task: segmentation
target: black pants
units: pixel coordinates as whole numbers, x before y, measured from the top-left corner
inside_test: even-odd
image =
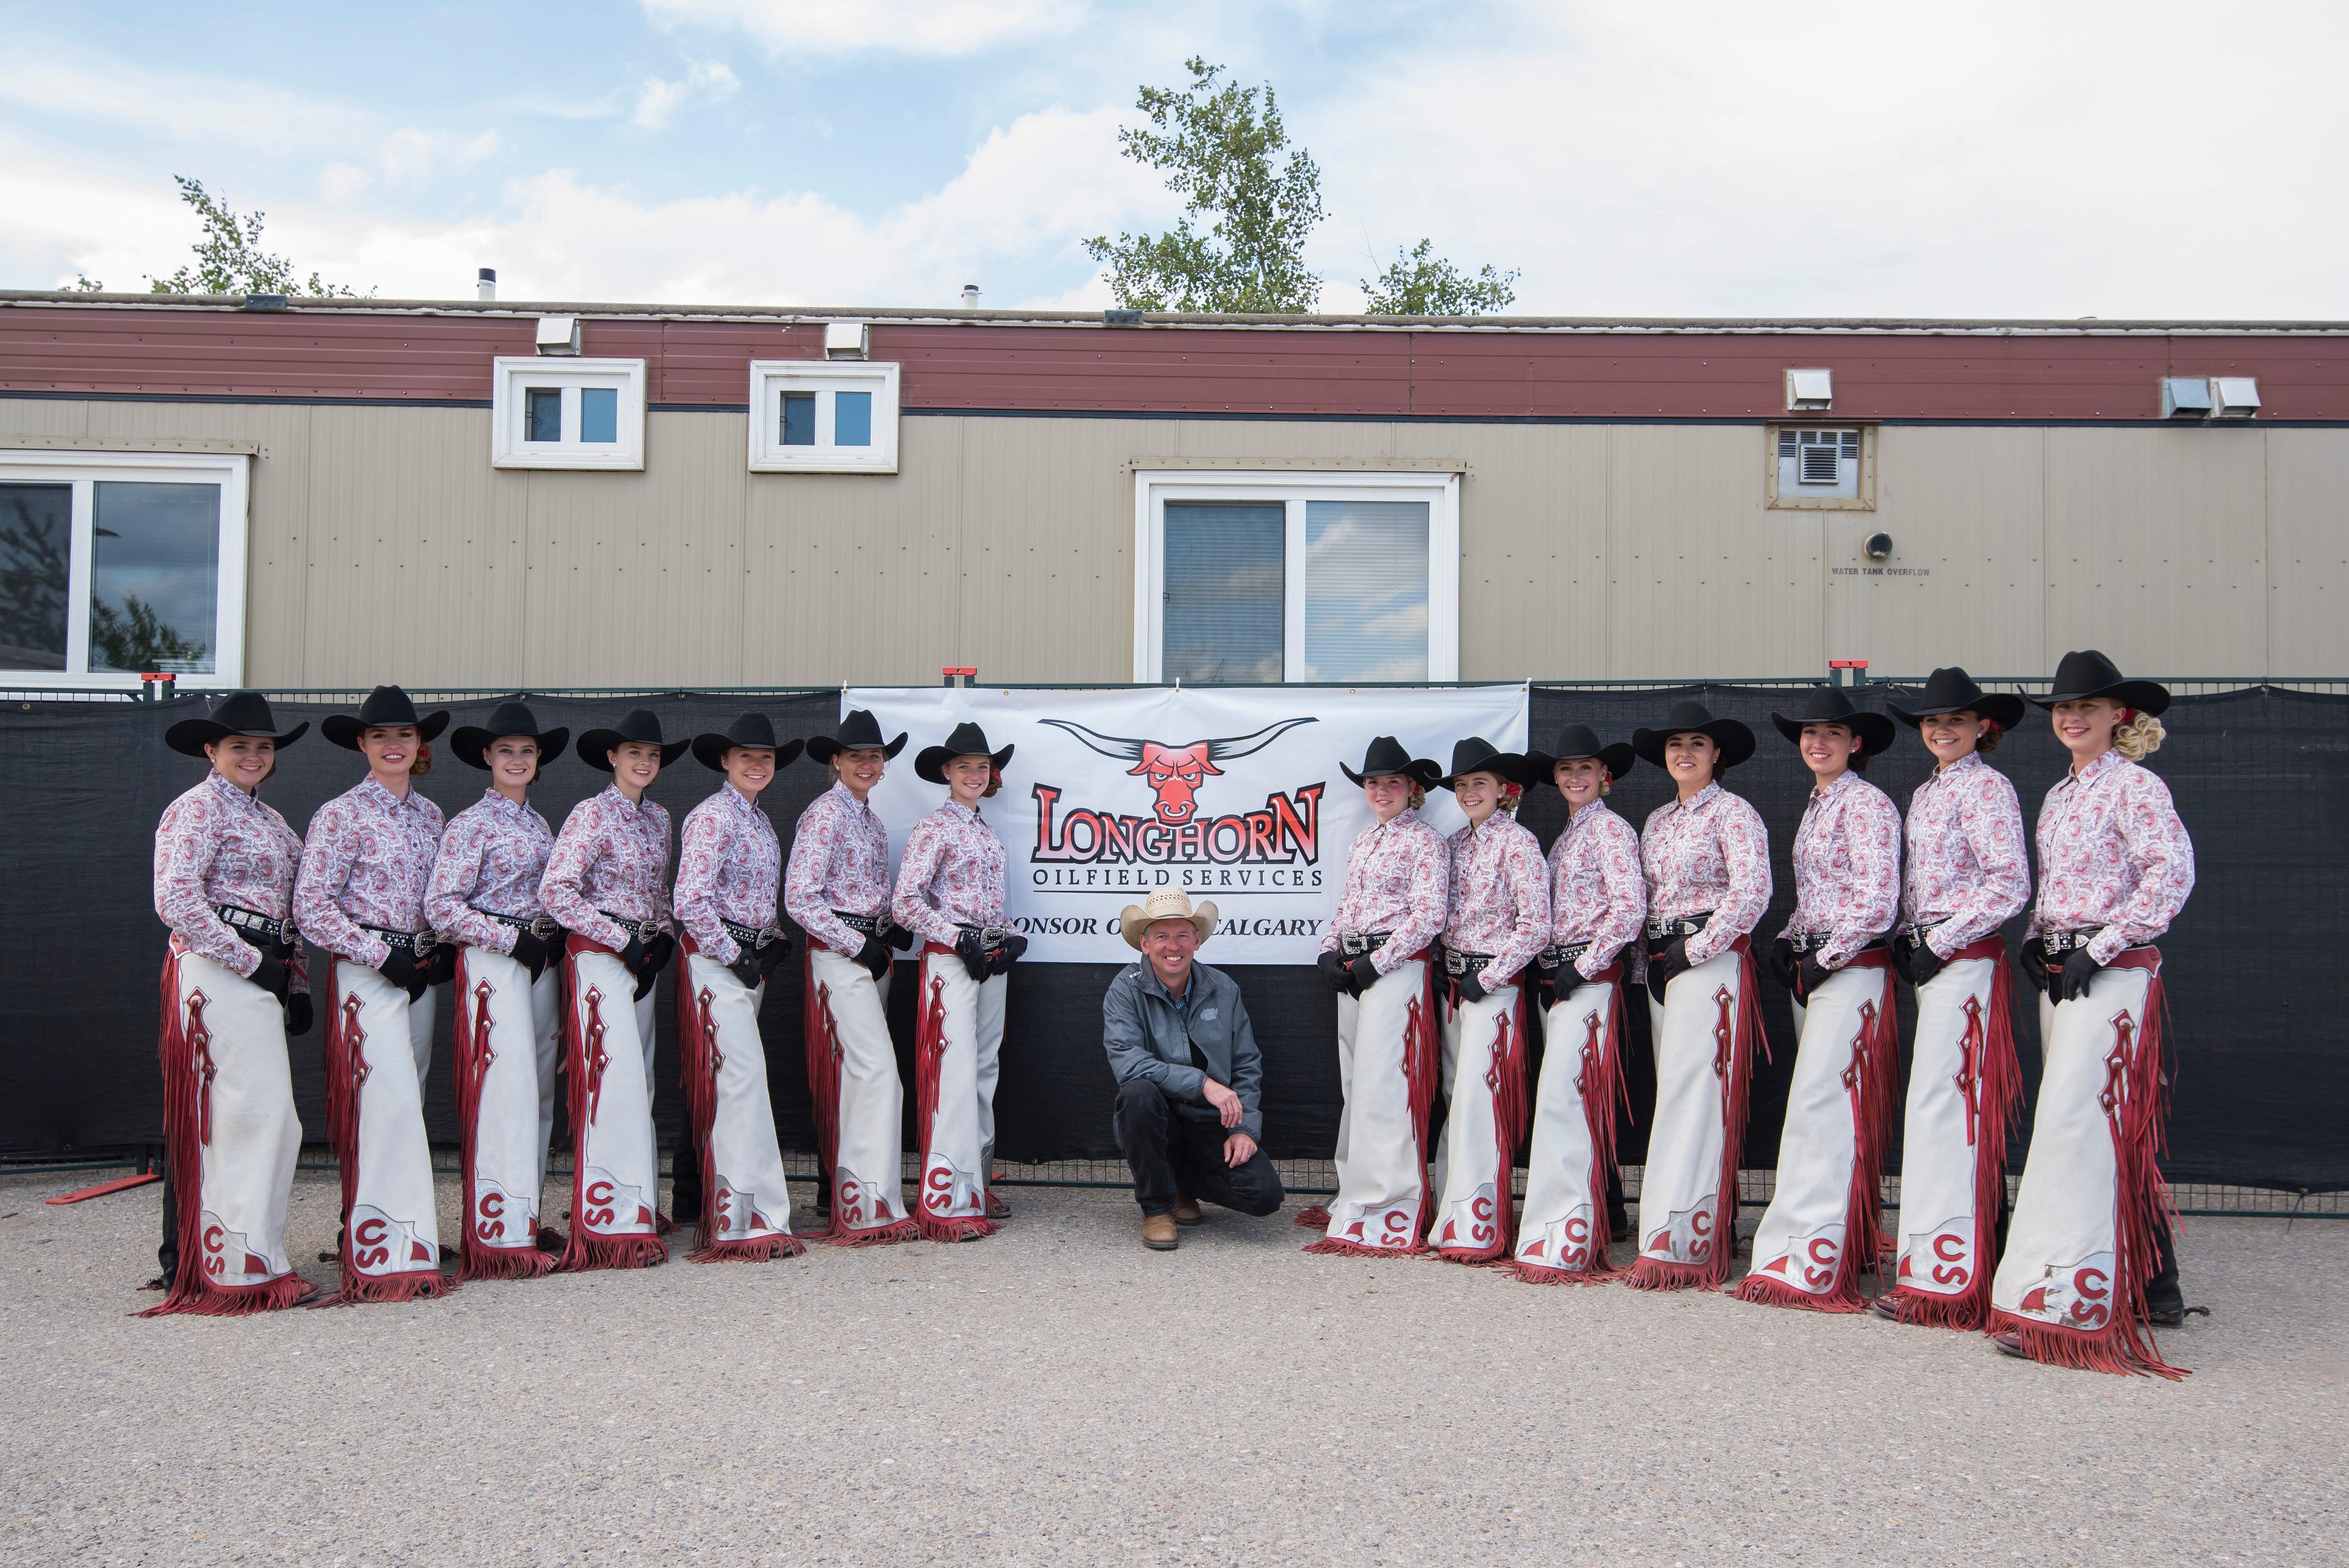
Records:
[[[1117,1138],[1134,1175],[1137,1201],[1145,1216],[1164,1214],[1173,1210],[1178,1189],[1193,1198],[1253,1216],[1268,1215],[1286,1199],[1282,1183],[1261,1147],[1237,1168],[1226,1164],[1224,1147],[1227,1134],[1220,1125],[1179,1116],[1157,1083],[1137,1078],[1119,1086],[1112,1116]]]
[[[702,1151],[693,1134],[689,1115],[687,1125],[681,1128],[672,1152],[670,1218],[679,1227],[698,1224],[703,1203]]]

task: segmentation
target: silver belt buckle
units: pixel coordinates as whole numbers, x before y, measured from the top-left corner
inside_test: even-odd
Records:
[[[983,925],[978,928],[979,945],[982,949],[992,950],[1003,946],[1009,929],[999,925]]]
[[[437,933],[429,928],[411,934],[410,940],[413,952],[417,958],[421,959],[429,954],[438,944]]]

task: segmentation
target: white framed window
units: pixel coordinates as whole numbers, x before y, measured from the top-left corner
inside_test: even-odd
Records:
[[[1135,472],[1135,595],[1133,679],[1139,682],[1309,681],[1324,683],[1458,680],[1458,474],[1164,471]]]
[[[900,367],[897,363],[848,360],[754,360],[750,367],[749,467],[752,472],[897,472]]]
[[[1873,427],[1781,425],[1769,427],[1766,501],[1771,509],[1874,510]]]
[[[0,672],[6,685],[137,689],[141,672],[169,672],[193,688],[233,688],[242,685],[250,459],[243,454],[0,451]]]
[[[503,468],[643,470],[645,451],[646,363],[643,359],[499,357],[493,360],[492,465]]]

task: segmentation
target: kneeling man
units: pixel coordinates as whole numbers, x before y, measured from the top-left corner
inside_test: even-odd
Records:
[[[1133,1170],[1146,1247],[1171,1251],[1178,1245],[1176,1226],[1200,1223],[1199,1199],[1256,1217],[1272,1213],[1285,1199],[1279,1179],[1260,1148],[1262,1061],[1238,988],[1227,975],[1195,961],[1195,953],[1215,926],[1216,905],[1203,901],[1195,914],[1186,892],[1172,888],[1154,891],[1144,907],[1128,906],[1122,913],[1123,935],[1143,957],[1117,974],[1103,998],[1104,1045],[1118,1088],[1113,1117],[1117,1138]]]

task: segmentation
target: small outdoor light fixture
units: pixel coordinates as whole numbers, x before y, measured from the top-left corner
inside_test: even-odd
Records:
[[[480,301],[493,302],[497,296],[497,275],[494,268],[481,267],[477,270],[477,296]]]
[[[2215,417],[2221,419],[2252,419],[2261,406],[2255,378],[2220,377],[2209,379],[2211,400],[2215,405]]]
[[[824,353],[827,359],[865,359],[869,355],[868,324],[859,322],[829,322],[824,327]]]
[[[2202,378],[2171,377],[2161,379],[2161,413],[2164,420],[2197,420],[2209,417],[2212,411],[2210,383]]]
[[[1789,369],[1785,373],[1786,410],[1790,412],[1822,412],[1830,410],[1832,406],[1832,371],[1826,369]]]
[[[1864,551],[1869,559],[1879,562],[1889,558],[1893,550],[1893,540],[1888,532],[1877,532],[1868,535],[1864,543]]]
[[[569,317],[547,317],[537,319],[535,342],[538,354],[556,356],[576,356],[582,351],[579,318]]]

